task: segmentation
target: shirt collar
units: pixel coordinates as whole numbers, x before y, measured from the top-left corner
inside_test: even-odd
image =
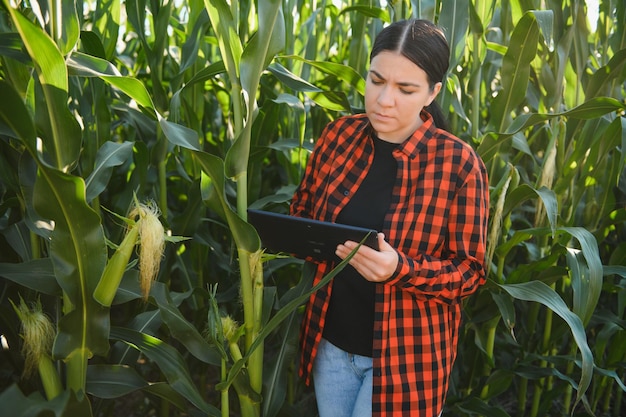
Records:
[[[404,142],[399,147],[399,149],[411,158],[415,158],[426,144],[434,135],[436,128],[433,118],[426,110],[422,110],[420,116],[423,122],[421,126]]]

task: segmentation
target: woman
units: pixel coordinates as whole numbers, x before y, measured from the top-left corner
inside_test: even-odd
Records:
[[[483,163],[470,146],[444,130],[442,114],[435,101],[448,68],[449,48],[442,31],[424,19],[397,22],[383,29],[374,42],[366,81],[365,114],[342,117],[328,124],[317,143],[290,208],[292,215],[378,229],[379,251],[362,245],[344,270],[327,286],[312,295],[307,305],[301,335],[302,351],[300,372],[308,384],[313,379],[320,416],[416,416],[433,417],[441,414],[455,357],[461,316],[462,298],[473,293],[485,280],[484,254],[489,203],[486,172]],[[349,241],[337,247],[336,255],[343,260],[358,244]],[[328,273],[335,264],[327,262],[317,264],[315,283]]]

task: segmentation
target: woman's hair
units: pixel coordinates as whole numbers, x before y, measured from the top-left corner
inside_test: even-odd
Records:
[[[432,90],[437,82],[443,82],[449,66],[449,58],[450,52],[448,43],[442,30],[428,20],[413,19],[394,22],[382,30],[375,39],[370,55],[370,62],[378,54],[384,51],[397,52],[414,63],[427,74],[429,85]],[[436,126],[442,129],[447,129],[447,122],[442,110],[435,100],[426,109],[433,117]]]

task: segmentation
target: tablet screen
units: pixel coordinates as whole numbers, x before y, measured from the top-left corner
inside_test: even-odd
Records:
[[[335,254],[336,246],[348,240],[359,242],[365,239],[364,244],[378,250],[377,231],[365,228],[304,218],[260,210],[248,209],[248,222],[255,227],[261,239],[262,246],[271,252],[283,252],[302,259],[309,257],[319,260],[325,260],[338,261],[339,259]]]

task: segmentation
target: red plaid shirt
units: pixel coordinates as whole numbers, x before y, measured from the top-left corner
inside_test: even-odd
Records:
[[[399,262],[394,275],[376,290],[373,352],[374,370],[373,395],[373,416],[436,417],[443,408],[450,374],[455,359],[461,315],[461,299],[475,292],[485,279],[484,261],[489,201],[486,170],[483,163],[470,146],[448,133],[436,128],[430,115],[422,112],[423,125],[393,153],[398,163],[398,174],[383,231],[389,243],[399,251]],[[340,118],[327,126],[318,141],[307,166],[304,177],[293,198],[291,209],[293,215],[332,222],[361,184],[373,159],[371,127],[365,114]],[[332,283],[312,295],[306,307],[301,336],[301,360],[300,373],[308,384],[325,320],[332,287]],[[316,283],[333,268],[331,263],[319,263],[314,281]]]

